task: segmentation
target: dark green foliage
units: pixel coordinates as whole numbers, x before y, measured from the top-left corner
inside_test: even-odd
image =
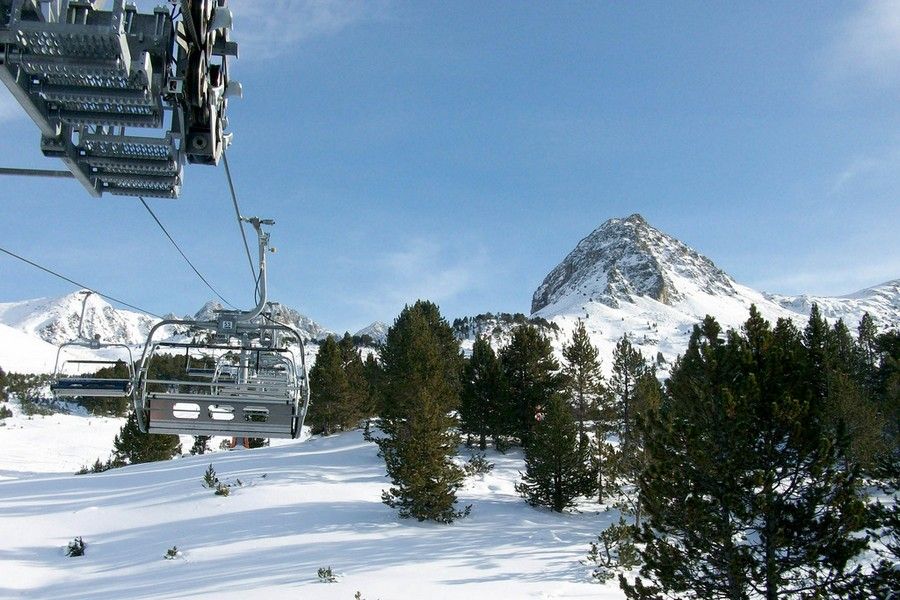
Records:
[[[203,481],[203,486],[211,489],[215,487],[219,482],[217,477],[216,472],[212,464],[209,464],[208,468],[204,474]]]
[[[190,455],[202,455],[209,451],[208,443],[211,436],[199,435],[194,437],[194,441],[192,446],[190,450]]]
[[[471,477],[490,473],[494,469],[494,464],[487,460],[485,454],[481,453],[477,453],[472,455],[463,468],[466,477]]]
[[[374,353],[369,353],[363,363],[363,375],[366,382],[367,396],[364,408],[365,417],[380,414],[383,404],[381,397],[381,390],[382,368]]]
[[[635,382],[631,415],[633,423],[626,443],[622,443],[611,461],[610,489],[618,495],[616,505],[625,512],[633,516],[637,527],[641,526],[642,503],[639,491],[639,479],[649,465],[650,457],[645,444],[644,426],[651,414],[659,409],[662,399],[662,389],[655,372],[652,368],[647,368]]]
[[[368,383],[365,377],[362,360],[349,335],[345,335],[339,343],[331,335],[320,344],[315,364],[310,371],[310,383],[311,393],[309,413],[307,419],[313,433],[329,435],[337,431],[351,429],[355,427],[366,412],[369,396]]]
[[[377,441],[393,486],[383,493],[383,502],[398,509],[401,517],[442,522],[449,522],[467,513],[456,509],[456,491],[463,482],[463,471],[453,461],[460,440],[455,430],[456,420],[450,412],[458,408],[461,360],[458,344],[436,305],[426,301],[418,301],[412,306],[406,306],[389,331],[382,352],[383,371],[382,382],[383,405],[380,427],[384,435]]]
[[[637,489],[638,478],[644,469],[647,459],[640,424],[649,412],[659,407],[661,391],[654,369],[637,349],[633,347],[628,337],[624,335],[614,350],[612,369],[609,384],[610,408],[611,417],[609,421],[612,428],[618,435],[618,448],[614,451],[607,449],[610,459],[605,467],[607,484],[607,489],[618,497],[617,506],[635,516],[635,525],[640,525],[641,511],[641,501]],[[598,431],[598,442],[606,441]]]
[[[177,435],[142,434],[138,426],[136,417],[133,411],[129,415],[127,421],[114,440],[114,447],[113,464],[116,466],[166,460],[170,459],[174,456],[181,453],[181,445]]]
[[[500,353],[500,361],[507,388],[505,409],[501,412],[507,431],[502,432],[519,438],[523,445],[527,445],[536,420],[537,407],[543,405],[552,397],[561,392],[563,385],[563,377],[558,373],[559,365],[553,354],[550,341],[541,334],[536,327],[529,324],[522,324],[513,329],[511,341]]]
[[[129,409],[131,402],[130,398],[81,397],[77,400],[79,404],[83,406],[92,414],[96,415],[121,417],[126,415]],[[119,360],[114,365],[100,369],[89,376],[93,378],[108,379],[129,379],[130,373],[127,364],[123,361]]]
[[[13,415],[13,413],[8,407],[4,406],[0,406],[0,420],[14,416]]]
[[[685,355],[675,363],[661,408],[648,419],[644,437],[650,461],[639,483],[646,520],[636,538],[643,545],[641,577],[633,585],[619,577],[628,598],[836,598],[857,573],[851,562],[867,544],[859,534],[866,517],[855,466],[846,466],[847,437],[831,427],[825,414],[822,382],[807,361],[825,361],[824,330],[814,322],[802,336],[790,322],[780,320],[773,331],[753,307],[742,332],[728,332],[724,337],[712,318],[695,328]]]
[[[76,537],[70,542],[67,547],[66,556],[71,557],[79,557],[85,554],[86,545],[81,537]]]
[[[489,436],[495,439],[502,433],[502,408],[506,405],[502,394],[506,393],[499,362],[487,338],[479,336],[475,340],[472,355],[464,364],[459,414],[461,431],[471,436],[475,436],[482,451],[486,449],[486,441]]]
[[[591,344],[583,321],[579,320],[570,343],[563,346],[563,355],[564,361],[563,370],[566,395],[574,411],[578,425],[579,437],[586,437],[585,421],[590,420],[599,415],[600,403],[606,394],[599,356],[599,351]]]
[[[452,328],[455,336],[459,339],[469,339],[473,337],[490,335],[495,332],[500,333],[505,327],[529,324],[548,334],[558,332],[560,328],[557,324],[542,317],[528,317],[522,313],[507,313],[503,312],[495,314],[489,312],[470,317],[457,318],[453,321]]]
[[[50,382],[50,376],[43,374],[7,373],[4,378],[7,398],[15,398],[19,403],[23,413],[27,416],[42,415],[46,416],[54,413],[58,408],[56,404],[43,396],[42,392]]]
[[[640,565],[640,555],[634,544],[634,538],[637,531],[637,526],[627,524],[620,516],[619,522],[606,528],[598,537],[597,542],[592,542],[586,559],[596,566],[592,573],[592,577],[603,582],[607,581],[613,578],[616,572],[632,569]]]
[[[105,462],[102,462],[98,457],[90,468],[85,466],[75,473],[79,475],[91,473],[100,473],[122,465],[114,464],[113,459],[109,459]]]
[[[614,423],[623,449],[633,442],[633,437],[636,433],[636,422],[638,413],[635,407],[636,401],[636,390],[638,382],[649,370],[646,360],[638,350],[634,348],[626,334],[618,343],[613,354],[612,371],[609,383],[609,391],[611,396],[614,418]]]
[[[337,581],[337,576],[335,575],[331,566],[326,567],[318,568],[317,575],[320,581],[324,583],[333,583]]]
[[[558,513],[573,505],[576,498],[592,494],[595,488],[596,475],[589,464],[588,448],[580,443],[577,428],[566,402],[560,395],[554,395],[540,408],[539,419],[533,430],[529,445],[525,449],[526,472],[515,488],[531,505],[547,506]]]
[[[329,336],[320,345],[315,364],[310,371],[310,405],[306,421],[311,428],[313,433],[329,435],[340,429],[346,412],[345,402],[348,397],[348,386],[342,363],[340,348],[333,337]]]
[[[173,547],[167,550],[164,556],[164,559],[169,560],[174,560],[180,556],[180,552],[177,548],[177,546],[173,546]]]
[[[8,396],[7,385],[8,385],[6,372],[0,366],[0,402],[4,402],[8,401]]]

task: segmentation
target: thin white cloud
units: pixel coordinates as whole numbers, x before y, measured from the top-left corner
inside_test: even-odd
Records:
[[[886,178],[893,180],[897,178],[897,174],[900,170],[900,147],[895,147],[878,156],[860,156],[854,159],[835,177],[829,193],[833,195],[847,191],[862,179],[881,181]]]
[[[838,78],[855,80],[864,79],[871,83],[883,86],[900,82],[900,3],[896,0],[868,0],[860,5],[859,9],[852,14],[840,29],[839,35],[832,50],[832,62],[835,74]]]
[[[394,315],[405,305],[420,299],[427,299],[439,304],[481,286],[485,280],[488,265],[487,254],[483,248],[461,254],[450,251],[436,243],[425,239],[414,239],[403,249],[386,253],[374,261],[380,284],[368,294],[355,298],[351,301],[376,315]]]
[[[358,23],[383,18],[389,5],[387,0],[232,0],[228,3],[234,14],[234,24],[233,38],[241,47],[241,56],[253,59],[270,58],[288,52],[299,44],[318,37],[334,35]]]

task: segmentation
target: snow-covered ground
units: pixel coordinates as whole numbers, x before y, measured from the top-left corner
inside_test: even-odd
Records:
[[[350,600],[358,590],[368,600],[432,599],[623,598],[615,583],[593,583],[589,567],[580,563],[596,535],[618,516],[614,513],[596,513],[588,503],[581,512],[561,515],[527,506],[512,488],[524,466],[520,453],[488,454],[496,466],[490,474],[469,481],[459,495],[461,505],[472,504],[472,515],[447,526],[403,520],[379,499],[388,482],[375,446],[356,432],[259,449],[217,453],[123,468],[92,475],[70,475],[78,467],[108,454],[122,420],[53,415],[49,417],[12,417],[0,431],[0,444],[5,450],[0,460],[0,529],[0,598],[72,598],[88,600],[134,598],[305,598]],[[200,484],[210,462],[221,480],[234,485],[230,497],[217,496]],[[77,535],[88,545],[84,557],[67,558],[63,549]],[[340,576],[337,583],[319,583],[317,569],[330,566]],[[173,545],[183,554],[173,561],[162,558]]]

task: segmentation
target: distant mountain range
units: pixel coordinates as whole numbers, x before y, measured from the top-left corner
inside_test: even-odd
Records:
[[[490,335],[497,346],[504,344],[514,324],[528,318],[540,325],[559,351],[579,319],[583,320],[602,356],[610,357],[615,344],[626,332],[645,355],[668,363],[683,351],[693,326],[709,313],[725,327],[740,327],[753,303],[769,321],[787,317],[802,327],[814,302],[829,320],[843,319],[852,330],[866,311],[881,329],[900,326],[900,279],[840,297],[792,296],[764,293],[739,284],[707,258],[680,241],[652,227],[638,214],[622,219],[610,219],[582,240],[547,276],[532,296],[532,315],[484,315],[467,319],[456,328],[465,348],[470,347],[475,334]],[[0,303],[0,366],[8,370],[50,371],[57,345],[77,337],[83,294],[78,292],[61,297]],[[142,346],[151,327],[159,320],[147,314],[114,308],[97,295],[91,295],[86,304],[83,333],[87,337],[99,336],[102,341]],[[278,316],[297,329],[306,341],[320,340],[334,333],[307,316],[282,304]],[[389,326],[377,321],[355,333],[382,343]],[[211,300],[186,319],[210,320],[223,305]]]

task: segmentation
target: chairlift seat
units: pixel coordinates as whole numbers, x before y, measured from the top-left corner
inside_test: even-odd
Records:
[[[296,404],[283,397],[278,401],[265,397],[245,397],[241,399],[231,396],[162,392],[148,392],[147,397],[148,433],[242,437],[273,438],[296,438],[296,431],[300,421]]]
[[[132,381],[127,379],[81,378],[62,378],[52,383],[50,387],[52,393],[59,398],[92,397],[121,398],[130,396],[132,391]]]

